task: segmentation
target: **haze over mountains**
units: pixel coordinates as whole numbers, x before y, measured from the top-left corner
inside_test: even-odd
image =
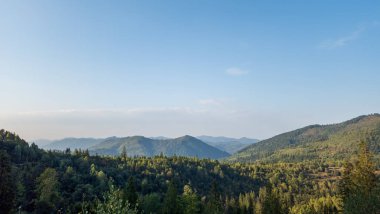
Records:
[[[259,161],[270,162],[294,162],[318,159],[322,160],[329,159],[337,159],[341,160],[353,154],[361,140],[365,140],[369,141],[371,148],[376,155],[376,158],[380,159],[379,155],[380,151],[380,114],[372,114],[355,118],[342,123],[327,125],[312,125],[286,133],[281,134],[259,142],[257,139],[241,138],[240,139],[224,137],[201,136],[195,137],[189,136],[185,136],[173,139],[161,136],[148,138],[143,136],[121,137],[112,137],[103,139],[87,138],[66,138],[61,140],[53,141],[49,144],[41,146],[45,149],[62,150],[67,148],[76,149],[89,149],[91,154],[108,155],[119,155],[125,145],[128,156],[153,156],[162,154],[168,156],[174,155],[216,159],[225,158],[230,161],[249,162]]]
[[[75,149],[87,149],[92,146],[97,144],[105,140],[106,139],[98,138],[99,139],[93,138],[63,138],[65,139],[51,141],[49,144],[44,145],[40,146],[45,149],[56,150],[65,150],[66,148]]]
[[[153,141],[150,143],[155,143],[154,147],[163,146],[162,151],[168,152],[168,154],[193,154],[189,156],[215,157],[220,157],[232,154],[250,144],[258,142],[256,139],[242,138],[238,139],[234,138],[205,136],[193,137],[189,140],[198,145],[194,147],[192,151],[184,151],[190,148],[182,148],[181,146],[175,145],[177,141],[176,139],[169,138],[161,136],[153,137],[132,136],[130,137],[120,137],[98,138],[66,138],[58,140],[49,141],[45,140],[36,142],[42,148],[50,150],[65,150],[66,148],[75,149],[88,149],[95,153],[109,155],[115,155],[119,154],[120,150],[119,148],[110,148],[115,142],[128,143],[127,147],[131,147],[129,151],[130,155],[147,155],[147,156],[160,154],[161,149],[153,149],[141,146],[133,145],[131,144],[144,144],[144,142]],[[202,149],[206,149],[208,155],[204,156]],[[216,148],[211,148],[203,145],[204,143]],[[170,149],[166,148],[168,147],[173,147]],[[179,151],[175,151],[176,148]],[[98,151],[92,151],[94,150],[100,150]],[[222,150],[225,153],[221,153]],[[212,156],[211,153],[215,153]]]
[[[102,142],[96,145],[89,148],[91,154],[108,155],[119,155],[125,146],[128,157],[129,156],[155,156],[161,154],[167,156],[173,156],[173,155],[216,159],[223,158],[229,156],[228,153],[211,146],[207,144],[196,138],[187,135],[185,136],[173,139],[165,139],[159,140],[144,137],[142,136],[137,136],[121,138],[109,138]]]
[[[197,138],[208,144],[217,148],[224,151],[228,152],[229,154],[233,154],[251,144],[257,143],[260,140],[247,138],[245,137],[237,139],[238,138],[221,137],[223,136],[217,137],[208,136],[202,135],[204,136],[198,136]]]

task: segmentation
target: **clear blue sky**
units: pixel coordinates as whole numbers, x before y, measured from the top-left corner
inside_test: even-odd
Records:
[[[59,138],[67,136],[88,136],[101,137],[113,135],[123,136],[136,134],[151,136],[162,135],[172,137],[188,134],[195,135],[224,135],[236,137],[248,136],[262,139],[310,124],[319,123],[323,124],[339,122],[364,114],[380,112],[380,1],[321,0],[317,1],[200,1],[136,1],[10,1],[0,1],[0,127],[16,132],[28,139],[45,138]]]

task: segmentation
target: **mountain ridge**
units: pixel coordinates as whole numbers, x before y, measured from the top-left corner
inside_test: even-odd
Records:
[[[229,161],[246,162],[262,161],[267,162],[293,162],[305,160],[326,159],[330,159],[343,160],[356,151],[359,140],[368,140],[373,151],[379,157],[380,147],[380,114],[371,114],[369,115],[364,115],[339,123],[324,125],[317,124],[308,126],[288,132],[280,134],[244,148],[228,158]]]
[[[208,144],[217,148],[230,154],[233,154],[249,145],[253,144],[258,142],[260,140],[245,137],[239,138],[234,138],[219,136],[215,137],[211,136],[203,135],[199,136],[195,137],[197,138]]]
[[[133,136],[121,138],[115,138],[106,140],[96,145],[89,147],[90,154],[109,155],[119,155],[125,145],[126,151],[128,156],[147,156],[149,157],[162,154],[167,156],[171,156],[175,155],[184,156],[204,158],[210,158],[215,159],[224,158],[230,155],[228,153],[211,146],[196,138],[188,135],[172,139],[153,139],[142,136]]]
[[[80,149],[84,150],[96,145],[104,141],[108,141],[111,139],[117,139],[121,138],[132,139],[129,137],[144,137],[144,139],[161,140],[172,140],[177,138],[169,138],[164,136],[150,137],[141,136],[137,136],[117,137],[113,136],[111,137],[103,138],[99,138],[83,137],[85,138],[67,137],[62,139],[54,140],[41,140],[36,140],[37,145],[44,149],[51,150],[65,150],[66,148],[75,149]],[[259,140],[244,137],[240,138],[232,138],[220,136],[216,137],[203,135],[203,136],[194,137],[211,146],[216,148],[229,154],[232,154],[241,149],[253,143],[255,143]],[[183,137],[188,136],[193,137],[189,135],[181,136]],[[147,155],[151,155],[149,151]]]
[[[49,143],[49,144],[39,146],[41,147],[41,148],[49,150],[65,150],[66,148],[75,149],[87,149],[91,146],[101,142],[102,141],[106,139],[100,138],[82,138],[68,137],[58,140],[54,140]]]

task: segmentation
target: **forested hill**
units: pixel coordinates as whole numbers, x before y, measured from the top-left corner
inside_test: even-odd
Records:
[[[95,213],[99,214],[112,213],[150,213],[165,214],[169,213],[214,214],[234,213],[257,214],[275,213],[286,214],[321,213],[346,213],[379,213],[380,184],[375,175],[375,169],[365,144],[361,144],[358,163],[349,164],[344,168],[339,164],[312,161],[290,164],[281,163],[271,164],[254,163],[250,164],[220,162],[215,160],[192,158],[176,156],[170,157],[161,156],[145,157],[109,156],[105,157],[90,156],[87,150],[44,151],[34,144],[29,144],[13,133],[0,129],[0,213]]]
[[[162,140],[169,142],[174,140],[166,137],[149,137],[135,136],[133,137],[127,137],[119,138],[121,137],[98,138],[73,138],[73,137],[56,140],[35,140],[36,144],[40,147],[47,150],[59,150],[63,151],[70,147],[71,150],[78,149],[85,150],[98,144],[103,144],[99,147],[103,147],[99,153],[106,154],[119,154],[120,151],[117,149],[113,149],[105,151],[102,149],[110,147],[101,142],[104,141],[108,142],[135,141],[146,141],[155,140],[155,142]],[[232,154],[238,151],[251,144],[258,142],[258,139],[242,138],[214,137],[210,136],[198,136],[196,138],[209,145],[218,149],[218,150],[214,150],[206,149],[212,152],[216,152],[216,156],[219,157],[220,152],[219,150],[226,152]],[[156,154],[158,152],[152,151],[149,149],[140,148],[136,150],[132,149],[128,152],[132,155],[135,154],[140,155],[151,156]],[[181,151],[176,151],[172,150],[170,154],[177,154]],[[182,154],[186,155],[190,153],[185,151]],[[211,157],[209,154],[203,157]],[[225,157],[226,153],[220,156]],[[195,139],[188,139],[192,141],[195,141]],[[182,149],[179,146],[178,149]],[[195,154],[198,152],[194,152]]]
[[[241,193],[256,191],[265,184],[265,177],[249,178],[253,168],[236,168],[213,160],[182,157],[167,157],[163,156],[149,157],[110,157],[90,156],[88,152],[83,150],[69,151],[46,151],[39,149],[37,145],[28,143],[15,134],[4,130],[0,130],[0,213],[17,213],[19,208],[22,213],[55,213],[59,210],[63,213],[104,213],[95,211],[96,200],[100,199],[102,201],[112,185],[116,188],[125,188],[128,180],[133,177],[135,186],[133,192],[139,196],[140,212],[142,208],[148,213],[161,213],[161,205],[170,181],[175,184],[176,191],[181,192],[186,185],[195,197],[197,206],[201,206],[200,196],[208,195],[214,181],[216,186],[215,192],[237,196]],[[84,208],[91,212],[83,212]]]
[[[68,148],[70,148],[72,150],[76,149],[80,149],[84,150],[105,140],[105,139],[98,138],[100,139],[94,138],[66,138],[59,140],[55,140],[50,143],[46,145],[41,146],[41,148],[51,150],[62,150],[62,151]]]
[[[175,155],[180,156],[217,159],[227,157],[229,154],[205,143],[198,139],[187,135],[185,136],[173,139],[155,139],[147,138],[142,136],[138,136],[119,138],[109,138],[102,142],[89,148],[90,154],[109,155],[119,155],[122,151],[125,146],[126,155],[131,156],[147,156],[149,157],[161,154],[167,156],[171,156]]]
[[[380,160],[380,114],[372,114],[365,116],[361,116],[342,123],[329,125],[313,125],[275,136],[269,139],[261,141],[245,148],[237,153],[228,158],[230,161],[249,162],[257,161],[270,162],[297,162],[305,160],[342,160],[351,156],[356,150],[357,146],[361,140],[365,140],[369,143],[370,149],[374,152],[376,160]]]

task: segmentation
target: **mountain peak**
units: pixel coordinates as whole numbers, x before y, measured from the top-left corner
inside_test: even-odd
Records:
[[[161,153],[167,156],[177,155],[182,156],[186,156],[204,158],[211,158],[215,159],[222,158],[229,156],[229,154],[205,143],[198,139],[189,135],[186,135],[181,137],[173,139],[157,139],[147,138],[143,136],[134,136],[122,138],[111,139],[100,143],[96,145],[89,148],[91,154],[95,154],[96,153],[102,155],[119,155],[121,148],[126,147],[127,155],[132,156],[153,156],[161,154]]]
[[[184,136],[176,138],[176,139],[180,140],[187,141],[191,140],[200,141],[200,140],[192,136],[188,135],[184,135]]]

